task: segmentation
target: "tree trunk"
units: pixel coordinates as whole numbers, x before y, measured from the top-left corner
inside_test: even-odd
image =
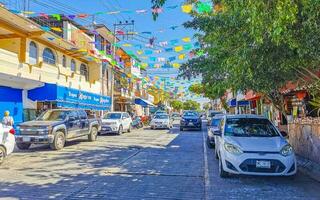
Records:
[[[284,98],[282,94],[278,91],[274,91],[272,92],[268,94],[267,93],[267,97],[271,100],[273,106],[275,106],[278,110],[285,118],[287,121],[287,114],[285,110],[284,103]]]

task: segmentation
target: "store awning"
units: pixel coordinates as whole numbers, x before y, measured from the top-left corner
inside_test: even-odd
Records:
[[[147,100],[140,98],[136,98],[135,100],[135,104],[140,105],[144,107],[151,106],[156,106],[154,104]]]
[[[28,91],[28,98],[34,101],[52,101],[57,102],[57,107],[68,108],[74,108],[90,110],[110,110],[111,104],[111,98],[107,96],[103,96],[96,94],[67,87],[63,87],[55,84],[46,84],[42,87],[38,88]]]

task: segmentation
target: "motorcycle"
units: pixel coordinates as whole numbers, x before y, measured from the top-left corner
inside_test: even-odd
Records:
[[[137,128],[138,129],[143,128],[143,123],[140,117],[138,116],[137,116],[133,118],[132,122],[132,126],[133,128]]]

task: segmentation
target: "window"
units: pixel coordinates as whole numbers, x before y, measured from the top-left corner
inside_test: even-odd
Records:
[[[37,63],[38,55],[38,49],[36,44],[34,44],[36,43],[32,41],[31,43],[30,41],[29,48],[29,63],[31,64],[35,64]]]
[[[76,70],[76,63],[74,59],[72,59],[71,62],[71,70],[75,72]]]
[[[95,38],[95,45],[96,49],[103,51],[105,50],[104,43],[105,43],[103,37],[99,35],[96,35]]]
[[[62,58],[62,63],[63,67],[67,68],[66,67],[66,56],[64,54]]]
[[[80,74],[84,76],[85,76],[85,80],[88,81],[89,79],[89,75],[87,67],[85,64],[81,64],[80,67]]]
[[[52,64],[52,65],[56,64],[56,61],[55,56],[52,50],[48,48],[45,48],[43,52],[43,60],[45,63]]]

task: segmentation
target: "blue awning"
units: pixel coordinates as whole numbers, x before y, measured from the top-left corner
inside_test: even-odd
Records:
[[[103,96],[96,94],[84,91],[78,90],[72,88],[64,87],[54,84],[47,84],[46,82],[45,86],[28,91],[28,98],[34,101],[53,101],[57,102],[57,107],[72,108],[76,108],[90,110],[110,110],[111,104],[111,98],[107,96]]]
[[[154,104],[147,100],[140,98],[136,98],[135,100],[135,104],[143,106],[143,107],[154,106]]]

